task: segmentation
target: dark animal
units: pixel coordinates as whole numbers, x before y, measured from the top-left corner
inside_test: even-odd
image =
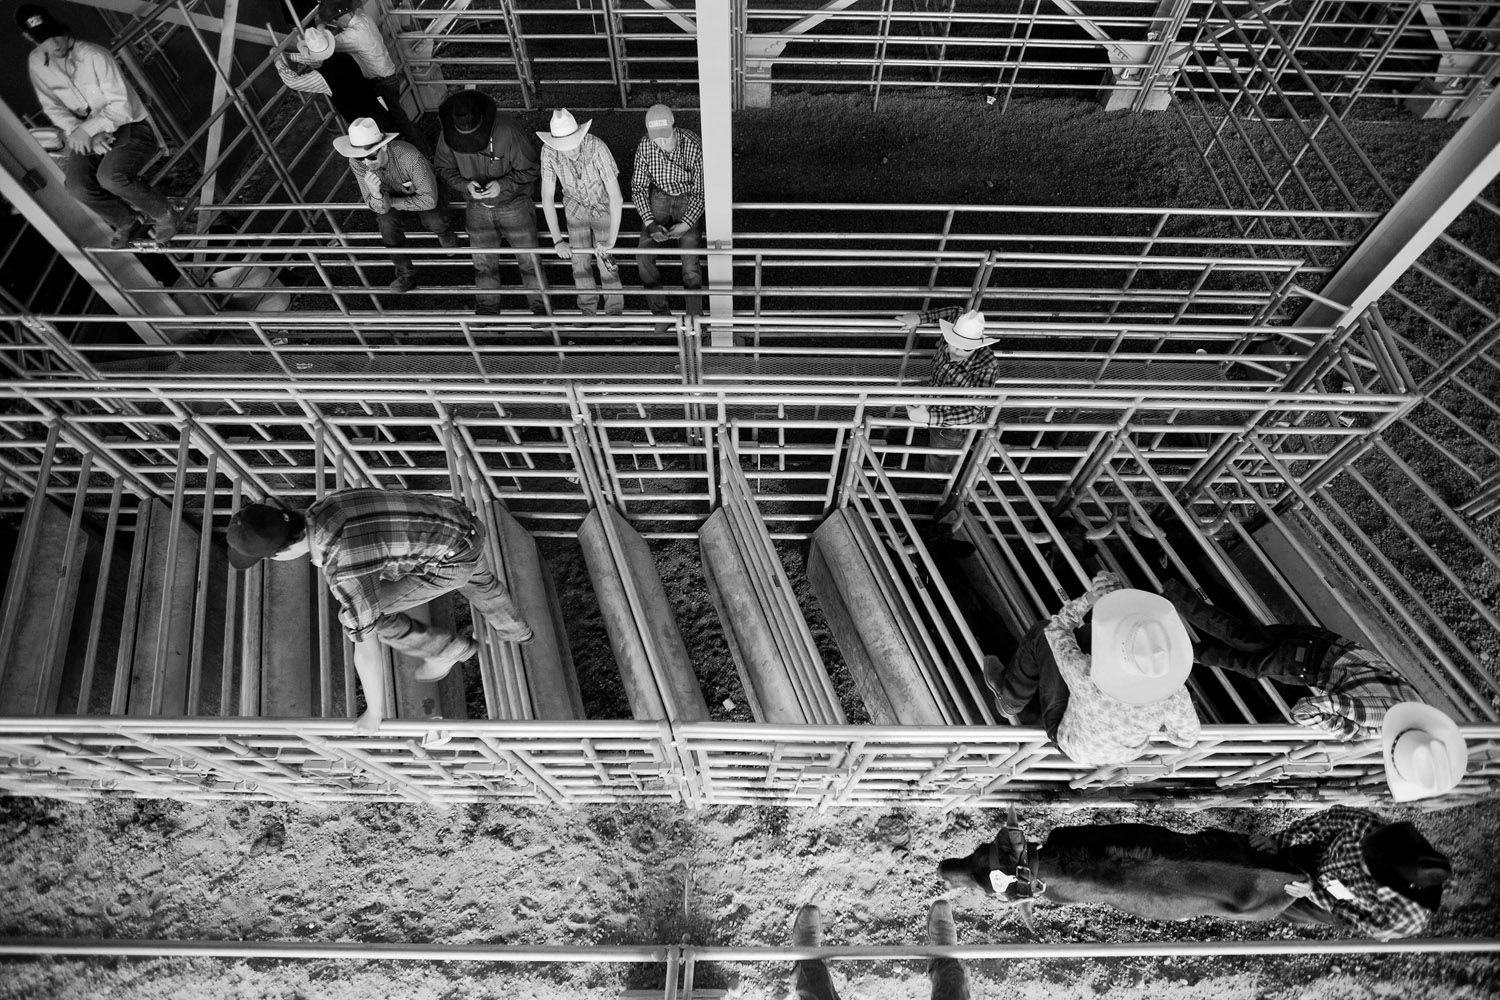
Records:
[[[1282,856],[1255,849],[1247,836],[1217,829],[1187,834],[1148,824],[1110,824],[1055,828],[1041,845],[1031,844],[1020,882],[1002,889],[1005,899],[1021,904],[1023,917],[1031,927],[1028,909],[1033,897],[1062,904],[1088,903],[1108,905],[1143,918],[1178,920],[1208,915],[1241,920],[1277,919],[1296,900],[1285,891],[1288,884],[1307,877]],[[1013,874],[1015,857],[1004,832],[996,842],[982,844],[967,857],[943,860],[939,875],[951,885],[997,892],[989,876],[993,868]],[[1045,885],[1036,896],[1030,895],[1039,885]]]

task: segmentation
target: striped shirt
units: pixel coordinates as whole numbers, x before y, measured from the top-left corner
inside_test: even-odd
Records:
[[[390,208],[419,212],[438,207],[437,181],[433,167],[415,146],[403,140],[394,140],[385,147],[387,153],[383,167],[357,157],[349,160],[355,179],[368,206],[374,211],[381,212]],[[379,208],[365,186],[366,177],[371,174],[379,176],[387,205]]]
[[[595,216],[609,212],[610,202],[607,179],[618,175],[618,167],[606,143],[592,134],[584,136],[575,156],[570,156],[544,144],[540,155],[541,175],[544,182],[550,176],[561,186],[564,207],[568,215]]]
[[[333,34],[335,51],[348,53],[359,65],[362,75],[368,79],[379,79],[392,76],[396,73],[395,65],[374,22],[360,9],[352,13],[342,30]]]
[[[305,514],[311,561],[322,568],[330,589],[341,606],[340,619],[353,641],[369,637],[383,613],[379,603],[380,583],[422,573],[429,567],[469,548],[478,528],[475,516],[457,500],[425,494],[368,488],[337,491],[314,504]]]
[[[1130,762],[1148,752],[1152,738],[1160,734],[1179,747],[1192,747],[1200,737],[1200,722],[1185,687],[1177,690],[1164,700],[1146,704],[1126,704],[1104,693],[1091,679],[1091,657],[1082,651],[1074,634],[1093,605],[1087,594],[1066,603],[1046,626],[1045,635],[1058,669],[1069,689],[1068,705],[1058,728],[1057,741],[1060,748],[1072,761],[1089,766]],[[1117,578],[1108,588],[1100,587],[1099,595],[1121,588]]]
[[[689,196],[688,205],[680,221],[694,227],[704,216],[703,155],[701,140],[692,130],[674,129],[675,143],[672,153],[665,152],[646,135],[641,139],[635,154],[631,185],[632,199],[644,231],[655,222],[650,203],[650,192],[654,188],[672,196]]]
[[[1363,647],[1349,640],[1341,639],[1329,652],[1319,676],[1309,678],[1312,694],[1298,700],[1292,707],[1292,719],[1302,726],[1346,740],[1379,738],[1386,711],[1399,702],[1423,700],[1418,692],[1400,677],[1393,666]]]
[[[1364,837],[1388,824],[1373,812],[1340,805],[1295,822],[1273,837],[1281,850],[1310,843],[1319,849],[1320,856],[1310,899],[1359,931],[1382,940],[1415,935],[1426,928],[1433,911],[1375,880],[1364,857],[1363,845]]]

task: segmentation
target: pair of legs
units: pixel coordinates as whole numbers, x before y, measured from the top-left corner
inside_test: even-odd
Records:
[[[1179,580],[1167,580],[1162,591],[1183,619],[1201,634],[1194,648],[1195,661],[1206,666],[1219,667],[1254,678],[1265,678],[1306,686],[1325,687],[1330,679],[1330,668],[1336,657],[1336,649],[1347,642],[1338,634],[1316,626],[1297,624],[1262,625],[1244,619],[1204,601]]]
[[[475,249],[496,249],[506,244],[518,250],[534,250],[539,243],[534,206],[528,197],[492,207],[471,199],[466,205],[465,218],[471,244]],[[479,289],[477,313],[481,315],[500,315],[500,258],[498,254],[475,252],[476,285]],[[516,253],[516,259],[527,294],[528,305],[534,314],[544,314],[546,310],[540,290],[541,285],[535,253]]]
[[[687,314],[696,316],[702,313],[702,297],[699,291],[702,286],[702,257],[692,252],[702,247],[702,231],[696,226],[677,239],[680,256]],[[657,255],[638,254],[636,259],[642,284],[646,290],[648,307],[654,315],[670,315],[667,299],[663,291]],[[681,222],[689,200],[687,196],[671,196],[653,187],[650,196],[651,212],[656,222],[669,229]],[[671,241],[659,244],[644,232],[637,243],[639,248],[666,248]]]
[[[395,248],[405,246],[407,242],[405,233],[406,229],[417,223],[437,236],[440,247],[451,248],[458,246],[457,236],[452,231],[447,212],[440,207],[419,212],[394,209],[375,215],[383,246]],[[390,286],[392,292],[405,292],[418,284],[414,258],[403,255],[394,258],[395,279]]]
[[[69,152],[63,164],[66,188],[74,198],[100,215],[123,241],[136,231],[140,218],[150,219],[158,226],[158,238],[170,238],[167,228],[173,228],[173,212],[167,198],[148,183],[141,174],[159,149],[148,122],[143,121],[125,124],[114,130],[112,147],[103,155]]]
[[[578,291],[578,307],[585,316],[598,314],[600,296],[596,292],[594,269],[596,257],[592,250],[601,241],[610,237],[611,217],[607,208],[597,212],[568,209],[566,219],[572,253],[571,262],[574,283]],[[624,306],[621,281],[617,269],[611,272],[600,266],[600,282],[609,293],[604,298],[605,314],[617,316],[623,314]]]
[[[959,960],[951,958],[931,958],[927,964],[932,1000],[969,1000],[970,994],[967,972]],[[839,1000],[825,961],[820,958],[797,961],[794,966],[793,989],[796,1000]],[[945,900],[938,900],[930,907],[927,922],[927,936],[929,945],[950,946],[958,944],[950,904]],[[821,916],[816,906],[806,905],[798,909],[794,920],[792,936],[794,947],[821,947]]]

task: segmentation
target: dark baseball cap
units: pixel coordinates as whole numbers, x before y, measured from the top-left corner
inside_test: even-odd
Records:
[[[40,43],[54,37],[70,33],[68,26],[54,17],[45,9],[34,4],[22,4],[16,10],[15,17],[18,28],[33,42]]]
[[[280,551],[290,542],[295,530],[291,514],[279,508],[262,504],[252,503],[246,505],[232,516],[227,532],[230,565],[236,569],[243,570]]]

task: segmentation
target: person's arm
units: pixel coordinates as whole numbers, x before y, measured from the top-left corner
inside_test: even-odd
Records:
[[[679,238],[696,228],[703,219],[705,208],[703,180],[703,152],[701,142],[693,133],[681,133],[682,139],[683,153],[693,180],[688,192],[688,201],[681,221],[669,231],[674,238]]]
[[[619,234],[623,210],[623,198],[613,158],[606,149],[604,156],[608,159],[609,169],[604,172],[604,179],[607,196],[609,200],[610,228],[607,237],[595,244],[597,249],[608,250],[613,249]]]
[[[65,138],[85,120],[79,116],[70,108],[58,99],[52,89],[40,80],[36,74],[34,64],[29,64],[32,85],[42,110],[49,120],[62,132]]]
[[[896,317],[901,324],[905,332],[911,332],[924,324],[933,324],[939,319],[955,320],[966,310],[966,306],[960,305],[949,305],[931,308],[921,311],[912,311],[901,314]]]
[[[1358,723],[1336,710],[1337,701],[1325,695],[1309,695],[1300,699],[1293,705],[1291,714],[1294,722],[1320,734],[1332,736],[1346,742],[1355,740],[1363,732]]]
[[[362,160],[350,159],[350,166],[361,194],[370,210],[378,214],[389,211],[389,205],[378,173],[368,168]]]
[[[505,143],[507,164],[504,173],[495,182],[498,186],[497,200],[501,205],[523,197],[530,201],[540,174],[539,159],[532,138],[511,121],[505,126],[509,134]]]
[[[437,176],[447,187],[456,192],[467,201],[472,199],[469,183],[459,170],[456,155],[448,144],[440,139],[437,146],[435,161],[435,171]]]
[[[98,108],[91,109],[91,114],[80,126],[89,137],[114,131],[131,120],[131,103],[128,84],[116,60],[99,46],[80,44],[80,75],[91,76],[103,99],[103,104]]]
[[[1163,721],[1164,734],[1168,740],[1177,746],[1187,748],[1195,746],[1201,737],[1201,723],[1188,693],[1184,690],[1178,690],[1171,695],[1167,701]]]
[[[631,187],[633,204],[640,220],[642,233],[646,233],[655,223],[650,203],[650,188],[651,180],[650,167],[649,138],[643,138],[637,148],[634,160]]]
[[[1363,818],[1371,815],[1367,811],[1340,805],[1336,806],[1295,821],[1271,837],[1279,849],[1284,849],[1302,844],[1321,844],[1332,840],[1334,836],[1361,823]]]
[[[355,729],[361,733],[372,733],[377,731],[381,722],[386,716],[387,708],[385,700],[385,655],[381,644],[373,636],[354,643],[354,662],[357,676],[365,697],[366,711],[356,720]]]
[[[290,69],[284,56],[278,56],[275,61],[277,72],[285,85],[300,92],[331,96],[332,91],[323,75],[314,69],[300,74]]]
[[[403,193],[389,196],[389,203],[397,209],[418,212],[434,209],[439,203],[436,178],[432,167],[423,156],[403,150],[403,155],[399,163],[399,172],[404,175],[406,185]]]
[[[572,254],[567,235],[561,231],[557,208],[555,204],[556,175],[548,155],[544,150],[542,161],[540,200],[543,216],[554,244],[554,248],[558,256],[564,259],[571,259]]]
[[[1090,662],[1089,656],[1083,653],[1077,642],[1075,632],[1095,603],[1105,594],[1121,588],[1124,584],[1116,575],[1102,570],[1093,580],[1090,587],[1083,595],[1068,602],[1052,617],[1045,629],[1045,635],[1061,673],[1071,689],[1075,689],[1080,682],[1088,677]]]

